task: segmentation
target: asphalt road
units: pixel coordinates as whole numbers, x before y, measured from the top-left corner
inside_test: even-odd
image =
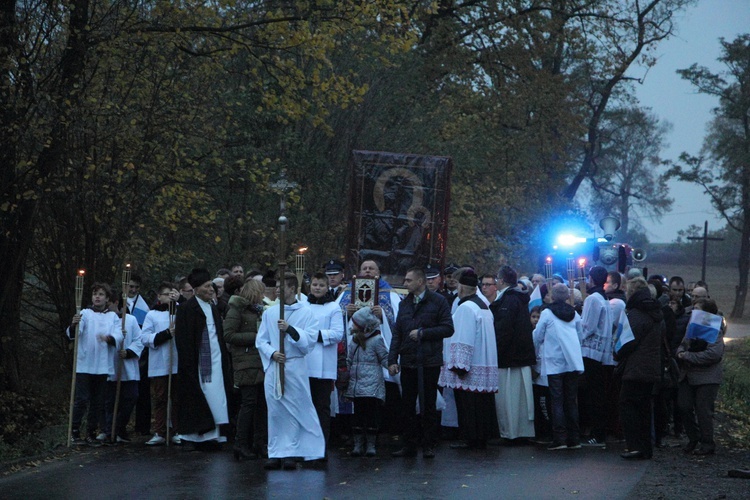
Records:
[[[394,498],[566,498],[625,498],[641,478],[646,468],[646,462],[628,462],[619,457],[623,444],[610,444],[607,450],[593,449],[551,451],[535,446],[491,447],[482,451],[452,450],[443,442],[435,459],[396,459],[389,456],[386,447],[381,445],[378,458],[351,458],[341,449],[332,450],[329,463],[319,470],[302,463],[295,471],[264,471],[261,461],[235,462],[225,443],[225,450],[216,452],[190,451],[187,447],[154,448],[133,444],[112,448],[85,449],[0,478],[0,499],[66,498],[107,499],[130,498],[212,498],[293,498],[297,499]]]

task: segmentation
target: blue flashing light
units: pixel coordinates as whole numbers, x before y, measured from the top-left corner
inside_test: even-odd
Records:
[[[586,243],[586,238],[579,237],[569,234],[560,234],[557,238],[556,242],[558,246],[565,247],[571,247],[576,245],[580,243]]]

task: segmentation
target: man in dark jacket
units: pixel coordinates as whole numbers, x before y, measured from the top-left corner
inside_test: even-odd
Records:
[[[498,272],[498,298],[489,306],[494,318],[499,374],[499,391],[496,395],[496,408],[501,437],[508,439],[535,437],[534,423],[534,405],[531,368],[536,362],[528,303],[529,295],[517,289],[517,272],[509,266],[503,266]]]
[[[407,273],[403,283],[409,292],[405,299],[401,302],[392,335],[388,361],[390,374],[394,375],[401,372],[402,401],[406,423],[404,448],[391,454],[398,457],[415,456],[419,440],[420,416],[415,414],[415,405],[419,396],[422,434],[423,458],[434,458],[434,448],[437,439],[438,423],[436,405],[437,385],[441,367],[443,363],[443,339],[451,336],[454,330],[449,305],[445,298],[438,294],[427,290],[424,271],[419,268],[412,268]]]
[[[223,335],[222,320],[217,308],[211,302],[214,297],[213,284],[208,270],[200,268],[192,271],[188,278],[189,282],[196,294],[177,309],[175,340],[178,356],[178,370],[180,374],[180,383],[178,387],[178,400],[182,402],[179,407],[178,430],[183,440],[199,443],[208,441],[223,442],[227,439],[219,434],[219,426],[228,422],[227,394],[231,393],[232,375],[229,369],[229,358]]]

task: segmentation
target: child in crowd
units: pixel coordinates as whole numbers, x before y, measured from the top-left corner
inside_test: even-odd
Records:
[[[176,312],[176,301],[181,297],[176,284],[162,282],[158,289],[158,301],[156,306],[148,312],[143,323],[142,338],[143,344],[149,349],[148,370],[148,375],[151,380],[151,393],[154,422],[154,436],[145,444],[151,446],[165,445],[167,426],[175,428],[172,422],[167,422],[167,417],[169,374],[172,373],[172,401],[173,409],[171,417],[174,422],[177,411],[175,411],[176,378],[178,363],[177,351],[173,339],[175,328],[171,321],[170,304],[174,303],[172,315]],[[171,439],[174,444],[180,444],[180,438],[172,431]]]
[[[103,409],[107,378],[109,374],[114,374],[114,362],[117,346],[122,340],[120,320],[117,314],[108,308],[108,301],[112,299],[112,289],[105,283],[94,283],[92,287],[92,306],[74,315],[67,331],[68,337],[73,340],[76,334],[76,326],[80,323],[77,356],[74,405],[72,419],[72,432],[73,444],[78,445],[89,444],[93,446],[98,445],[96,429]],[[87,439],[81,439],[80,433],[83,417],[87,412]]]
[[[354,446],[351,456],[362,456],[366,438],[365,456],[376,456],[376,442],[379,426],[380,408],[385,401],[385,383],[382,368],[387,368],[388,352],[380,331],[380,320],[374,315],[369,307],[365,307],[352,314],[352,328],[353,342],[349,344],[347,363],[350,374],[349,384],[345,393],[346,397],[354,400],[353,430]]]
[[[547,377],[541,374],[541,358],[537,355],[537,363],[532,370],[533,382],[533,392],[535,409],[534,414],[535,437],[533,442],[546,445],[552,443],[552,428],[549,404],[550,400]],[[541,313],[541,306],[534,306],[530,311],[530,316],[532,327],[536,329]]]

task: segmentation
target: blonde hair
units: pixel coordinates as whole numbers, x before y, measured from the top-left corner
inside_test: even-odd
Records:
[[[258,304],[262,303],[263,297],[265,290],[265,285],[261,281],[255,280],[248,280],[244,284],[238,292],[238,295],[248,300],[252,304]]]
[[[627,296],[628,298],[635,294],[638,291],[642,289],[647,289],[649,285],[646,280],[642,277],[637,277],[627,281]]]

